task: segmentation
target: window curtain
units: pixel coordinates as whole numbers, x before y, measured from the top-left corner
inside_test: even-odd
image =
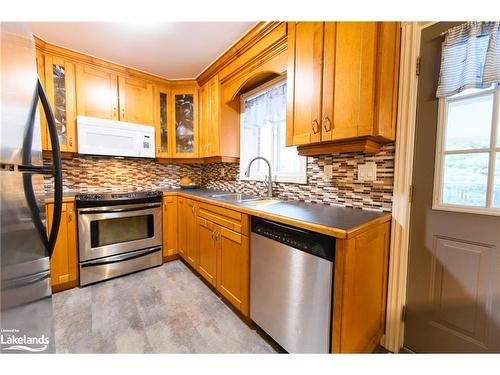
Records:
[[[244,126],[246,129],[259,128],[264,126],[270,122],[275,126],[281,122],[286,120],[286,82],[284,84],[274,87],[263,93],[255,97],[245,101]]]
[[[445,39],[442,45],[441,67],[436,97],[441,98],[450,96],[471,88],[488,88],[491,84],[500,82],[500,22],[469,22],[447,30],[445,34]]]

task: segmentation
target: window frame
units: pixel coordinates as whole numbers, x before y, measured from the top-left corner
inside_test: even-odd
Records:
[[[437,136],[436,143],[433,196],[432,209],[445,211],[487,215],[500,216],[500,208],[492,207],[494,190],[496,157],[500,154],[500,144],[497,143],[497,138],[500,131],[499,107],[500,105],[500,85],[494,85],[489,88],[468,93],[458,94],[454,97],[448,98],[440,98],[438,106]],[[448,104],[456,101],[489,95],[493,92],[493,105],[490,141],[489,147],[483,148],[451,150],[445,152],[446,131],[448,108]],[[473,154],[476,153],[488,153],[489,157],[486,196],[486,202],[485,207],[470,206],[445,203],[442,202],[442,197],[444,182],[444,161],[446,155],[456,155]]]
[[[287,82],[286,79],[286,74],[283,74],[258,86],[250,91],[240,95],[240,164],[239,179],[243,181],[266,181],[266,174],[262,173],[252,172],[248,178],[245,175],[246,166],[242,166],[241,163],[242,146],[244,143],[243,135],[244,136],[243,126],[245,107],[245,101],[261,95],[265,91],[273,88]],[[303,184],[307,184],[307,157],[301,156],[303,158],[300,164],[300,175],[274,174],[272,175],[273,182]]]

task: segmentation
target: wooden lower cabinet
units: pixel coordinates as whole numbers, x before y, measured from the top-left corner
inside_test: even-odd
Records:
[[[371,353],[377,348],[384,333],[387,297],[388,268],[389,256],[390,228],[390,220],[368,230],[350,239],[337,240],[335,258],[333,316],[332,345],[332,353]]]
[[[178,242],[178,198],[175,196],[164,196],[163,199],[163,258],[171,257],[177,254]]]
[[[186,245],[186,237],[187,227],[185,214],[185,210],[184,208],[187,200],[181,197],[178,197],[177,207],[178,217],[178,247],[177,245],[178,254],[185,260],[186,253],[185,249]]]
[[[222,227],[218,227],[217,232],[218,251],[217,260],[217,290],[245,316],[249,316],[249,238],[241,234]]]
[[[200,213],[197,218],[197,227],[198,261],[196,269],[203,278],[215,288],[219,293],[245,316],[249,317],[249,237],[227,228],[214,222],[225,222],[230,223],[225,217],[212,212],[210,217],[215,221],[207,219],[201,215],[208,216],[209,210],[222,208],[200,203]],[[229,210],[245,218],[240,219],[244,222],[248,219],[245,215],[227,209],[223,209],[227,216]]]
[[[62,208],[61,222],[55,247],[50,261],[51,273],[51,280],[52,290],[55,292],[74,287],[78,284],[78,257],[77,232],[75,203],[63,203]],[[50,203],[46,205],[47,219],[47,229],[49,234],[52,226],[54,204]]]
[[[217,287],[217,248],[216,225],[210,221],[198,216],[197,220],[198,228],[199,260],[197,270],[209,283],[215,287]]]
[[[198,264],[198,253],[197,230],[197,203],[193,200],[180,197],[178,199],[178,254],[189,263],[192,267],[196,269]]]

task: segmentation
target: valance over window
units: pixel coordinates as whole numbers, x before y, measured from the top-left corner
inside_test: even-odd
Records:
[[[244,128],[258,128],[264,126],[269,122],[276,124],[286,120],[286,83],[272,88],[262,94],[247,100],[245,104],[246,108],[244,116]]]
[[[450,29],[445,34],[445,39],[442,46],[441,66],[438,87],[436,94],[437,98],[450,96],[471,88],[486,88],[495,83],[500,83],[500,22],[469,22]]]

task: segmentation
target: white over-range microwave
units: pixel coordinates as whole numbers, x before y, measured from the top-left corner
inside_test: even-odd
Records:
[[[150,158],[155,158],[155,130],[153,126],[142,125],[119,121],[102,119],[84,116],[77,116],[78,153],[83,154],[116,156]]]

